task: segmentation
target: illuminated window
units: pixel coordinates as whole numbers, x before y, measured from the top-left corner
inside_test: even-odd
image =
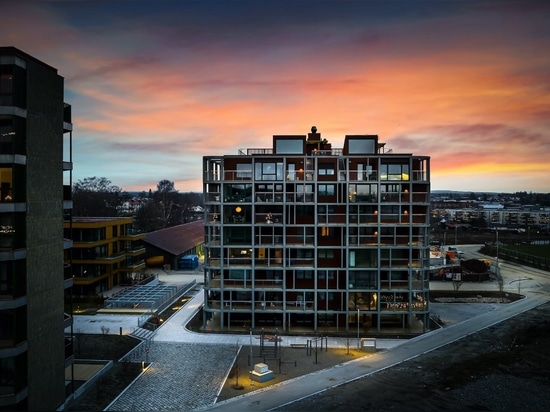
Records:
[[[0,202],[12,202],[13,200],[12,186],[13,172],[11,167],[0,167]]]
[[[380,180],[406,181],[410,180],[409,164],[382,164],[380,171]]]
[[[319,228],[321,237],[329,237],[333,236],[333,227],[323,226]]]

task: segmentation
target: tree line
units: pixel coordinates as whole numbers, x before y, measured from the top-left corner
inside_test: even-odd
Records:
[[[137,195],[123,191],[119,186],[113,185],[111,181],[104,177],[90,177],[77,181],[73,184],[72,191],[73,208],[72,215],[76,217],[106,217],[129,216],[134,217],[134,228],[139,231],[150,232],[196,220],[202,214],[192,209],[197,206],[202,207],[202,194],[193,192],[181,193],[174,187],[174,182],[167,180],[159,181],[155,190],[143,191]]]

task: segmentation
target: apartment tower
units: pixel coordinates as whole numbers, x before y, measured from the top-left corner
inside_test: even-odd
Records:
[[[72,285],[70,270],[64,261],[71,243],[63,238],[64,213],[71,213],[72,145],[71,107],[64,103],[64,79],[58,75],[56,69],[13,47],[0,47],[0,298],[0,410],[56,410],[64,405],[66,394],[65,369],[71,370],[72,350],[70,339],[65,339],[64,329],[72,324],[72,318],[64,313],[64,290]]]
[[[356,334],[363,336],[396,333],[424,333],[429,327],[429,244],[430,158],[387,150],[376,135],[345,135],[342,148],[335,148],[313,127],[308,135],[274,135],[272,148],[250,148],[233,155],[203,157],[203,187],[205,199],[205,299],[203,322],[205,330],[236,332],[262,328],[288,333]]]

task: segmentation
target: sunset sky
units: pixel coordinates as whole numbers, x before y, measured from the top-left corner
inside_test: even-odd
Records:
[[[550,1],[288,1],[276,0],[254,1],[152,1],[4,1],[0,3],[0,46],[14,46],[52,66],[65,78],[65,101],[72,104],[74,180],[103,176],[126,191],[154,190],[161,179],[173,181],[179,192],[202,191],[202,155],[237,154],[239,149],[271,147],[273,134],[307,134],[313,125],[335,147],[342,147],[345,134],[376,134],[394,152],[431,156],[432,190],[510,192],[523,191],[550,192]]]

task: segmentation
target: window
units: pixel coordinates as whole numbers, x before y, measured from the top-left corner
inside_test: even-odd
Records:
[[[297,205],[296,208],[296,216],[299,217],[312,217],[314,213],[314,207],[312,206],[303,206]]]
[[[252,165],[250,164],[246,164],[238,163],[236,166],[237,171],[236,176],[239,179],[251,179],[252,173]]]
[[[313,201],[313,185],[309,184],[297,184],[296,187],[296,201],[304,201],[309,202]]]
[[[303,279],[311,280],[313,277],[313,272],[311,271],[302,270],[298,270],[294,273],[296,273],[296,279],[305,280]]]
[[[0,116],[0,153],[5,154],[13,154],[13,139],[15,135],[15,130],[13,124],[13,116]]]
[[[331,176],[335,174],[334,164],[332,163],[320,163],[319,166],[318,174],[321,176],[326,175],[331,175]]]
[[[284,172],[283,163],[275,162],[260,162],[255,164],[255,180],[284,180]]]
[[[409,168],[409,164],[381,164],[380,176],[381,180],[408,181],[410,175]]]
[[[357,180],[361,181],[363,180],[367,181],[372,180],[376,180],[376,176],[373,172],[373,168],[371,165],[365,164],[357,164]]]
[[[250,201],[252,198],[252,184],[225,184],[224,187],[224,198],[226,202],[237,202]]]
[[[318,279],[321,280],[327,279],[330,280],[334,280],[336,275],[334,270],[319,270],[318,273]]]
[[[13,214],[3,213],[5,214],[0,214],[0,247],[10,248],[14,247],[15,230],[14,223]]]
[[[350,250],[349,255],[349,267],[367,267],[374,268],[378,265],[377,253],[377,249],[356,249],[354,250]]]
[[[330,259],[334,258],[334,250],[332,249],[319,249],[318,252],[318,257],[321,259]]]
[[[229,279],[245,279],[247,278],[246,274],[246,270],[242,269],[233,269],[229,270]]]
[[[334,196],[335,194],[335,185],[331,184],[319,184],[318,187],[318,195],[321,196]]]
[[[349,184],[349,200],[352,202],[376,203],[378,196],[378,188],[377,184]]]
[[[13,171],[11,167],[0,167],[0,202],[13,202],[12,183],[13,175]]]
[[[290,139],[287,138],[283,139],[275,139],[275,153],[280,154],[304,154],[304,139],[302,138]]]
[[[375,288],[377,284],[377,273],[373,271],[374,272],[350,272],[350,283],[354,285],[355,288]]]
[[[319,227],[319,235],[322,237],[332,237],[334,232],[334,228],[326,226],[323,226]]]
[[[2,67],[0,65],[0,106],[9,106],[13,105],[13,100],[12,98],[13,94],[13,72],[11,68],[6,66]]]
[[[349,154],[370,154],[375,153],[375,144],[376,140],[372,138],[367,139],[363,138],[361,139],[349,139],[348,146],[349,144]]]

